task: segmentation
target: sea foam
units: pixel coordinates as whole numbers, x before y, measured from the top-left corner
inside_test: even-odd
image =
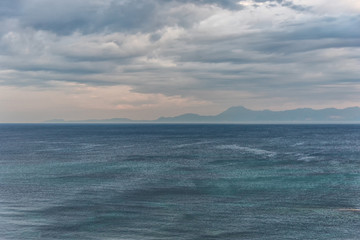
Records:
[[[242,146],[240,146],[236,144],[232,144],[230,145],[221,145],[217,146],[218,149],[229,150],[240,151],[246,153],[254,154],[257,155],[261,155],[272,156],[276,155],[276,152],[264,150],[262,149],[248,147]]]

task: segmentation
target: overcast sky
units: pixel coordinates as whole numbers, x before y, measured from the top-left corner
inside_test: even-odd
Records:
[[[267,109],[278,110],[305,107],[315,108],[360,106],[360,1],[356,0],[218,0],[34,0],[0,0],[0,122],[34,122],[57,118],[69,120],[79,119],[125,117],[136,119],[154,119],[160,116],[172,116],[190,112],[210,115],[219,113],[229,107],[241,105],[251,109]]]

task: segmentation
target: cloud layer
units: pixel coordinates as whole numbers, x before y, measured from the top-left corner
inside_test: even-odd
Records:
[[[190,111],[205,114],[214,114],[230,106],[241,105],[256,109],[282,109],[298,107],[342,107],[359,105],[360,49],[360,4],[355,1],[295,0],[245,0],[241,1],[229,0],[220,1],[208,0],[197,1],[181,0],[67,0],[60,1],[40,0],[2,0],[0,4],[0,101],[1,121],[39,121],[45,118],[58,118],[77,119],[85,117],[129,117],[149,119],[162,115],[170,116]],[[27,96],[26,109],[21,103],[22,96]],[[94,101],[93,95],[101,96],[101,103]],[[27,110],[32,108],[34,116],[29,117]],[[56,108],[67,109],[56,115]],[[81,103],[71,98],[77,96],[82,99]],[[50,104],[39,104],[45,100]]]

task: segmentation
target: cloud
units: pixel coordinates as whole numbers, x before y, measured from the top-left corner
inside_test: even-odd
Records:
[[[21,13],[19,20],[24,27],[30,27],[36,29],[53,32],[59,35],[69,35],[75,32],[87,34],[106,32],[126,32],[130,33],[143,32],[152,32],[167,26],[178,26],[187,27],[195,23],[207,13],[198,9],[200,8],[195,6],[196,1],[189,1],[186,3],[175,1],[153,0],[134,0],[136,1],[122,0],[117,1],[107,0],[102,1],[94,0],[65,0],[61,1],[37,0],[28,0],[23,2],[19,10]],[[197,7],[197,11],[193,10]]]
[[[85,84],[77,84],[52,81],[51,84],[55,87],[51,89],[28,87],[18,88],[12,87],[0,86],[0,108],[2,112],[0,122],[40,122],[50,118],[62,118],[69,115],[68,120],[80,120],[96,118],[104,119],[113,117],[115,112],[120,117],[126,117],[131,114],[134,119],[156,119],[159,112],[165,116],[172,116],[178,114],[180,109],[182,114],[197,108],[211,105],[211,103],[206,101],[193,98],[186,98],[179,96],[166,96],[162,94],[145,94],[133,92],[130,86],[89,86]],[[28,117],[24,119],[19,117],[26,113]],[[169,112],[169,108],[174,109]]]
[[[287,101],[289,106],[310,106],[314,104],[326,106],[335,102],[331,100],[337,98],[343,102],[356,104],[358,100],[354,93],[359,80],[360,44],[360,9],[358,3],[350,0],[333,2],[322,0],[271,0],[216,1],[210,0],[195,1],[185,0],[67,0],[61,1],[39,0],[4,0],[0,4],[0,86],[24,89],[37,88],[43,91],[58,91],[59,87],[53,81],[65,84],[70,88],[80,85],[94,88],[101,94],[108,95],[100,89],[111,87],[118,90],[126,86],[132,93],[147,96],[160,96],[156,108],[166,108],[168,112],[174,113],[167,101],[174,103],[185,100],[193,105],[196,112],[202,111],[213,112],[234,105],[246,105],[258,109],[264,106],[275,108]],[[119,104],[119,110],[125,111],[138,109],[141,105]],[[154,98],[144,98],[150,110]],[[200,106],[199,102],[206,102],[208,107]],[[109,107],[112,101],[104,101]],[[59,93],[58,98],[66,98]]]
[[[0,19],[2,19],[10,17],[14,17],[19,15],[18,9],[20,8],[21,4],[21,0],[3,0],[1,1],[0,2]]]

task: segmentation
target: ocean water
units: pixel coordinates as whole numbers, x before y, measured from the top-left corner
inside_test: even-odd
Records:
[[[360,239],[360,125],[135,125],[104,125],[10,124],[0,124],[0,240],[39,239],[98,239],[111,240],[184,239],[355,239]]]

